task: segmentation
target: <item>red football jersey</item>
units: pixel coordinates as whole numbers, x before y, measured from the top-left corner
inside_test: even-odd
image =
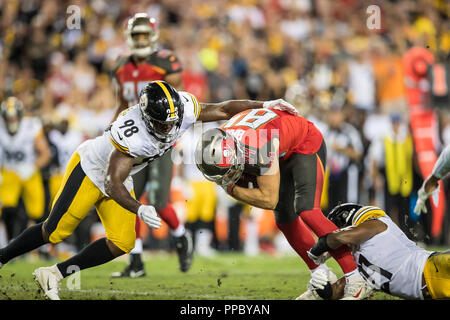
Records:
[[[276,136],[279,140],[279,158],[285,160],[293,153],[306,154],[312,154],[318,151],[323,141],[323,137],[321,133],[313,123],[298,115],[294,115],[287,112],[271,109],[250,109],[237,114],[220,127],[231,134],[244,145],[245,149],[246,164],[261,168],[270,166],[271,160],[276,150],[273,149],[272,142]]]
[[[154,52],[144,61],[138,65],[135,64],[131,56],[123,57],[119,59],[114,71],[114,75],[121,89],[124,100],[128,102],[128,107],[137,104],[139,100],[139,93],[148,82],[158,80],[163,80],[168,74],[180,72],[182,71],[181,62],[174,56],[170,50],[161,50]]]

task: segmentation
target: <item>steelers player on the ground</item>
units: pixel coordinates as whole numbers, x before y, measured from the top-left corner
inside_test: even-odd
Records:
[[[50,159],[50,150],[43,134],[42,127],[40,120],[34,117],[24,116],[24,107],[22,102],[15,97],[11,96],[1,103],[0,109],[2,121],[3,122],[0,126],[0,145],[2,149],[3,156],[2,167],[2,181],[0,185],[0,199],[3,204],[2,217],[5,223],[9,241],[24,229],[15,231],[23,226],[17,226],[17,222],[19,211],[19,200],[22,198],[26,212],[29,218],[36,221],[43,217],[45,206],[45,194],[43,182],[40,169],[45,166]]]
[[[308,253],[311,258],[316,261],[324,262],[328,256],[326,252],[343,246],[350,246],[354,257],[361,274],[365,279],[367,284],[371,289],[385,292],[389,294],[407,299],[450,299],[450,250],[439,252],[426,250],[418,246],[406,236],[381,208],[351,203],[346,203],[335,207],[327,217],[341,229],[320,237],[317,242]],[[318,273],[316,280],[317,293],[325,299],[338,299],[342,296],[345,283],[342,278],[331,285],[326,279],[326,275],[322,274],[321,278]]]
[[[126,33],[127,42],[131,55],[119,58],[114,74],[118,99],[120,103],[115,116],[128,107],[137,103],[140,90],[150,81],[159,80],[164,80],[178,90],[182,89],[181,73],[182,69],[179,61],[170,50],[159,50],[157,41],[159,33],[157,28],[155,19],[151,18],[145,13],[136,13],[128,22]],[[193,253],[191,244],[192,240],[190,233],[186,233],[184,226],[179,220],[173,206],[168,201],[172,176],[171,150],[153,162],[147,168],[138,172],[133,178],[136,198],[139,200],[148,186],[148,203],[152,204],[160,216],[168,225],[174,238],[179,260],[179,267],[182,272],[186,272],[190,268]],[[140,277],[146,274],[141,255],[143,251],[143,246],[140,234],[140,221],[137,217],[136,226],[136,242],[135,247],[130,253],[130,262],[122,272],[114,272],[111,277]],[[148,181],[154,181],[151,185]]]
[[[72,233],[79,223],[84,219],[91,208],[95,207],[106,232],[106,237],[91,243],[80,252],[67,260],[49,267],[40,267],[32,273],[47,298],[59,300],[59,288],[61,280],[71,273],[102,264],[131,251],[135,245],[135,227],[136,215],[152,228],[160,228],[161,221],[153,205],[143,205],[134,197],[132,175],[146,167],[148,163],[160,157],[173,148],[176,141],[195,121],[207,122],[225,120],[246,109],[263,107],[264,101],[232,100],[219,103],[199,103],[193,95],[186,92],[178,92],[166,82],[156,81],[147,84],[141,92],[139,103],[122,112],[102,136],[88,140],[81,144],[73,154],[67,166],[61,186],[53,203],[50,215],[44,222],[28,228],[5,247],[0,250],[0,267],[12,259],[41,246],[46,243],[59,243]]]

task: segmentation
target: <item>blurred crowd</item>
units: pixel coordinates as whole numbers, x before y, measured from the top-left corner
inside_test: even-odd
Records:
[[[404,151],[411,168],[410,189],[399,191],[389,183],[390,165],[388,144],[383,142],[384,134],[392,132],[405,141],[410,137],[409,112],[403,62],[404,55],[413,46],[423,47],[433,54],[435,60],[449,64],[450,46],[450,2],[443,0],[400,0],[396,1],[322,0],[185,0],[143,0],[135,1],[101,0],[84,1],[30,0],[25,1],[5,0],[0,2],[0,93],[3,99],[12,94],[22,101],[28,114],[40,117],[44,125],[53,126],[63,119],[69,122],[71,129],[81,133],[85,139],[99,135],[112,119],[117,103],[112,83],[112,70],[118,57],[128,54],[124,33],[127,21],[135,12],[146,12],[157,20],[160,47],[172,50],[182,63],[184,89],[193,94],[202,102],[216,102],[231,99],[247,99],[264,100],[283,98],[296,106],[301,114],[317,124],[325,136],[328,150],[327,177],[322,203],[324,214],[340,202],[355,201],[384,207],[410,236],[428,244],[448,244],[448,222],[450,214],[446,214],[442,236],[432,240],[429,233],[430,216],[415,217],[412,212],[414,197],[423,180],[415,164],[413,146],[411,151],[404,145]],[[447,110],[436,110],[439,124],[439,143],[436,152],[450,142],[450,118]],[[371,13],[366,10],[371,5],[377,5],[380,10],[380,28],[371,28],[368,23]],[[247,209],[228,200],[226,208],[239,214]],[[233,249],[242,249],[234,227]],[[216,236],[216,248],[231,246],[220,244]],[[251,219],[247,218],[247,226],[251,226]]]

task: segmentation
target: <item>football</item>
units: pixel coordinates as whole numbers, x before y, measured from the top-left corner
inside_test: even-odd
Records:
[[[256,178],[258,177],[255,175],[244,173],[243,173],[241,177],[236,183],[236,185],[245,188],[258,188],[257,182]]]

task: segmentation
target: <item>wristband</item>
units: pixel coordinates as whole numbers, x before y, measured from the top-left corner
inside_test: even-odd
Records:
[[[329,300],[332,298],[332,294],[333,292],[332,287],[330,283],[331,282],[327,282],[323,289],[316,289],[317,294],[323,299],[325,300]]]
[[[328,245],[326,240],[328,235],[328,234],[325,235],[320,237],[317,242],[310,250],[310,252],[314,255],[318,257],[324,253],[325,252],[333,250],[328,246]]]

